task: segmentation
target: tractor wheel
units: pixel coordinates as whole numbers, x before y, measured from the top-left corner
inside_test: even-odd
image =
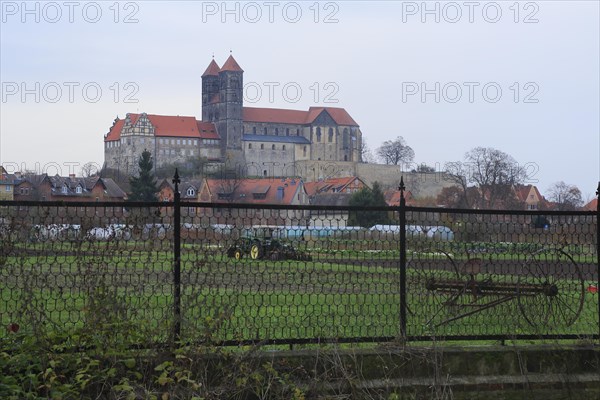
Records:
[[[243,257],[243,253],[241,249],[236,249],[234,253],[234,258],[237,260],[241,260]]]
[[[256,260],[262,258],[263,254],[263,250],[260,244],[256,244],[252,244],[250,251],[250,255],[253,260]]]

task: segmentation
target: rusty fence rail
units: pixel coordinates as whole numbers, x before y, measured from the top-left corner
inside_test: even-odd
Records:
[[[122,323],[134,326],[136,343],[210,342],[227,344],[254,343],[286,344],[334,342],[364,342],[432,340],[599,339],[598,273],[599,269],[598,212],[496,211],[406,207],[371,208],[190,203],[176,197],[173,203],[114,203],[0,202],[0,317],[2,325],[33,331],[41,329],[70,334],[80,329],[98,326],[117,330]],[[348,226],[361,212],[385,222],[368,228]]]

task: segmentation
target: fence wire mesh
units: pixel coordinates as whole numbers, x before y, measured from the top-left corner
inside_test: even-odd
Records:
[[[495,212],[409,208],[373,209],[386,214],[391,223],[365,228],[347,226],[348,214],[367,211],[340,207],[257,207],[229,204],[181,203],[181,220],[174,219],[174,203],[63,203],[4,202],[0,204],[0,312],[2,325],[17,324],[23,329],[46,329],[71,335],[79,329],[102,327],[104,333],[121,324],[135,326],[136,336],[122,339],[132,343],[166,343],[177,337],[184,341],[300,343],[332,340],[349,342],[432,338],[599,337],[597,213],[587,212]],[[401,283],[400,211],[406,215],[406,282]],[[175,278],[175,237],[180,237],[180,277]],[[401,298],[405,286],[406,337],[402,338]]]

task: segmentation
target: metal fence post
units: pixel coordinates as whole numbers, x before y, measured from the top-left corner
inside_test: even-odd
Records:
[[[597,264],[598,282],[596,282],[597,287],[600,286],[600,181],[598,187],[596,191],[597,198],[596,221],[597,230],[596,235],[597,248],[596,250]],[[599,327],[598,325],[599,333],[600,337],[600,300],[598,303],[598,307]],[[600,296],[600,292],[597,291],[597,295]]]
[[[400,223],[400,311],[401,333],[402,340],[406,340],[407,335],[406,326],[406,311],[407,307],[406,300],[406,212],[405,208],[406,204],[404,195],[405,187],[403,180],[403,175],[401,178],[399,187],[400,195],[399,213]]]
[[[181,256],[180,239],[181,219],[180,196],[179,189],[180,179],[177,168],[174,177],[172,181],[174,185],[174,211],[173,215],[174,231],[174,245],[173,249],[174,259],[173,280],[174,290],[174,330],[173,334],[175,343],[179,342],[181,337],[181,273],[180,268]]]

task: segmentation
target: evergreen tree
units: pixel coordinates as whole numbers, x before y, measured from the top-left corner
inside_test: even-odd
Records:
[[[129,201],[157,201],[156,193],[157,191],[157,183],[152,171],[153,167],[153,163],[150,151],[144,150],[142,153],[138,163],[139,169],[139,177],[130,177],[131,192],[128,197]]]
[[[350,199],[349,204],[351,206],[370,207],[387,207],[384,194],[378,182],[374,182],[372,189],[366,187],[353,194]],[[390,219],[386,211],[374,211],[352,211],[349,213],[348,224],[350,226],[361,226],[367,228],[371,227],[377,224],[390,224]]]

